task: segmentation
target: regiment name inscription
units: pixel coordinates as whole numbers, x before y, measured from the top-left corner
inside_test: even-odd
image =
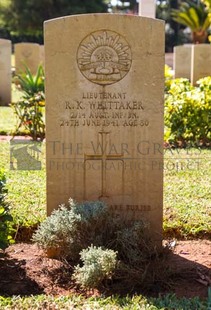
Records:
[[[64,109],[67,113],[65,115],[60,121],[60,126],[75,126],[106,126],[131,126],[133,127],[138,126],[148,126],[150,121],[139,114],[145,110],[144,103],[140,100],[135,99],[127,98],[127,93],[99,92],[88,92],[82,94],[82,97],[78,100],[66,100],[62,105]]]

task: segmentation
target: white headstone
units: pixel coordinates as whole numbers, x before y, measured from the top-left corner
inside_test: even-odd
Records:
[[[192,51],[191,78],[191,82],[194,86],[196,84],[197,80],[207,76],[211,76],[211,45],[209,44],[195,44],[197,45],[192,45]]]
[[[40,61],[41,65],[45,66],[44,65],[45,53],[44,45],[40,45]]]
[[[0,105],[7,105],[12,102],[11,101],[11,51],[12,53],[11,46],[11,41],[9,40],[4,39],[0,39]]]
[[[146,17],[155,18],[156,16],[156,1],[154,0],[139,0],[139,15],[142,16]]]
[[[163,157],[163,140],[164,46],[164,21],[142,17],[113,14],[90,14],[70,16],[45,22],[45,65],[46,87],[46,140],[47,148],[46,152],[47,176],[47,204],[48,214],[71,197],[77,201],[90,200],[101,200],[107,203],[111,211],[129,220],[146,219],[150,224],[150,233],[155,243],[161,245],[162,235]]]
[[[173,61],[174,77],[177,78],[186,78],[190,80],[191,78],[191,58],[192,48],[192,44],[187,45],[179,46],[174,47]]]
[[[27,66],[30,70],[32,74],[36,74],[38,67],[41,63],[41,52],[40,45],[36,43],[19,43],[15,44],[15,63],[16,73],[20,73],[25,71],[25,66]]]

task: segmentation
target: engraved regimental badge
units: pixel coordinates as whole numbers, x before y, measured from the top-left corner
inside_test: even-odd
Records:
[[[115,83],[119,81],[124,78],[129,71],[131,66],[131,49],[126,40],[119,34],[115,32],[108,30],[101,30],[92,33],[83,39],[79,46],[77,54],[77,58],[78,66],[82,74],[90,81],[97,84],[103,85],[107,85]]]

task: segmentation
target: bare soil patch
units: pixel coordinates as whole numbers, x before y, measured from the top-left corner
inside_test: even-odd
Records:
[[[7,296],[18,295],[22,296],[42,294],[61,295],[66,295],[77,291],[73,287],[70,277],[71,271],[69,266],[65,261],[61,261],[54,259],[47,258],[44,252],[35,245],[24,243],[18,243],[9,247],[6,251],[6,255],[1,255],[0,260],[0,295]],[[173,251],[169,255],[167,262],[167,267],[173,271],[173,277],[170,279],[171,285],[169,292],[158,292],[161,293],[174,293],[179,297],[185,297],[189,298],[197,296],[201,298],[207,298],[208,290],[208,286],[211,286],[211,241],[207,240],[193,240],[189,241],[178,241],[175,246]]]

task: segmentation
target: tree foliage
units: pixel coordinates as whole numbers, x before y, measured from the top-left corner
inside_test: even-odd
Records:
[[[112,8],[112,12],[116,13],[121,12],[137,14],[138,12],[138,4],[136,0],[121,0],[116,2],[116,6],[115,4]]]
[[[15,32],[19,34],[32,34],[41,33],[43,28],[43,22],[46,20],[62,16],[75,14],[88,13],[96,13],[107,12],[107,7],[106,0],[80,0],[82,1],[74,0],[13,0],[9,0],[1,4],[0,5],[1,18],[3,22],[5,27],[9,30]]]
[[[185,2],[181,3],[179,9],[173,9],[172,12],[172,16],[173,20],[185,26],[190,28],[193,34],[193,42],[196,43],[204,43],[207,37],[207,30],[210,26],[210,21],[209,16],[204,4],[201,2],[196,3],[192,0],[188,0]]]
[[[179,9],[177,10],[172,10],[172,16],[175,21],[189,27],[192,30],[205,30],[209,27],[209,23],[207,11],[206,11],[204,6],[201,2],[197,4],[196,4],[192,1],[188,1],[181,4]]]
[[[211,9],[211,0],[201,0],[207,7]]]

